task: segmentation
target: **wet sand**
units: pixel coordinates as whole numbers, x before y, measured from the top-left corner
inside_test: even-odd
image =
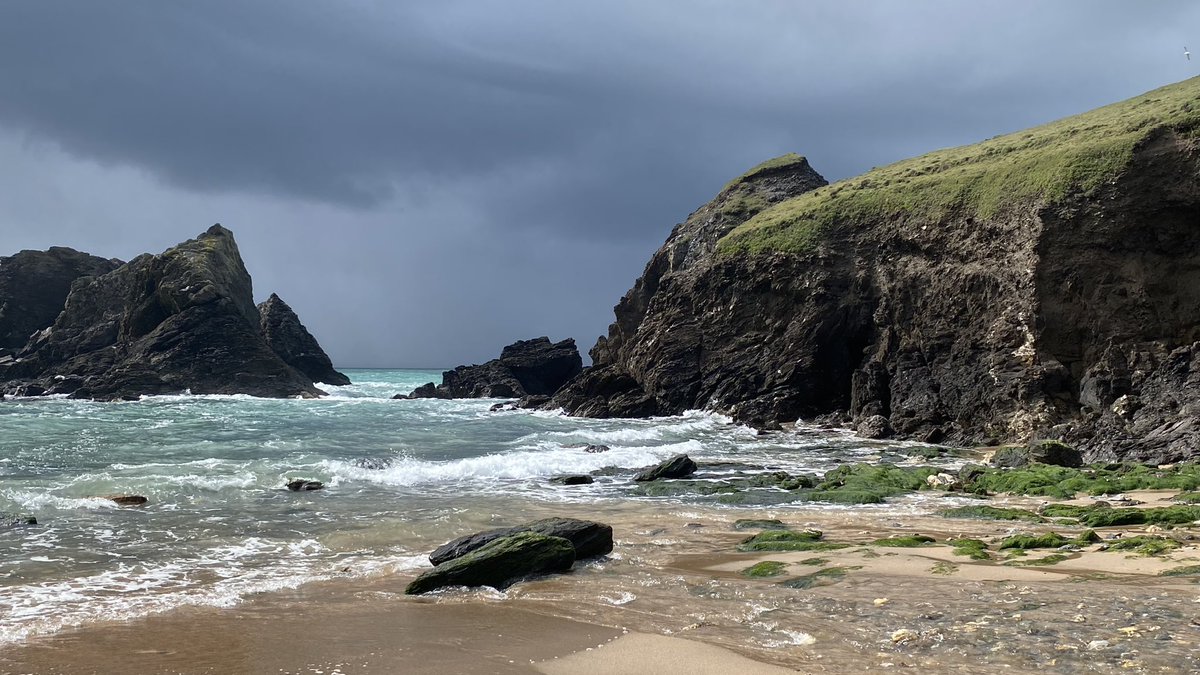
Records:
[[[1056,551],[1033,551],[1019,559],[996,551],[994,543],[1009,533],[1055,531],[1070,536],[1082,529],[1062,525],[947,519],[933,514],[940,505],[924,499],[877,508],[827,509],[737,509],[628,502],[581,506],[532,504],[512,521],[554,514],[603,520],[614,525],[618,545],[611,558],[577,565],[573,574],[527,581],[501,593],[488,590],[445,592],[417,599],[401,595],[412,572],[348,578],[257,597],[227,609],[184,609],[127,623],[101,623],[40,638],[0,652],[0,673],[538,673],[568,675],[591,673],[819,673],[882,672],[905,667],[924,673],[1048,672],[1186,672],[1200,670],[1200,604],[1194,577],[1162,577],[1161,571],[1200,563],[1200,551],[1185,528],[1170,533],[1184,540],[1185,546],[1155,558],[1103,550],[1103,543],[1064,553],[1066,559],[1046,567],[1028,564]],[[852,544],[837,551],[740,554],[736,545],[753,532],[733,530],[737,518],[778,518],[794,529],[816,527],[831,541]],[[993,560],[973,562],[941,543],[959,536],[992,541]],[[935,536],[939,545],[905,548],[867,546],[873,539],[912,532]],[[741,571],[761,560],[783,563],[781,576],[749,579]],[[800,589],[781,586],[779,582],[834,568],[843,570]],[[1148,507],[1168,504],[1170,492],[1136,494]],[[1100,529],[1104,538],[1147,533],[1145,527]],[[1041,500],[1000,498],[992,504],[1035,508]]]

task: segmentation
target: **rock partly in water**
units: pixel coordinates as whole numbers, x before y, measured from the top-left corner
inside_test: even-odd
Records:
[[[478,365],[461,366],[443,373],[443,383],[436,388],[437,394],[426,392],[420,397],[455,398],[523,398],[528,396],[549,397],[582,370],[582,359],[572,338],[552,344],[546,336],[510,344],[503,349],[500,358]],[[411,397],[418,397],[415,390]]]
[[[316,382],[336,386],[351,385],[349,378],[334,368],[331,360],[289,305],[273,292],[267,300],[258,305],[262,333],[269,347],[286,363]]]
[[[464,555],[498,538],[524,532],[532,532],[548,536],[559,537],[569,540],[575,551],[575,557],[580,560],[606,554],[612,551],[613,545],[612,530],[611,526],[596,522],[565,518],[547,518],[516,527],[500,528],[457,538],[435,549],[429,556],[431,564],[437,565]]]
[[[594,479],[591,475],[583,474],[574,474],[570,475],[558,476],[550,478],[550,483],[566,486],[592,484],[594,483]]]
[[[696,463],[686,454],[681,454],[668,459],[656,466],[645,470],[639,473],[634,477],[635,481],[642,482],[653,481],[661,479],[674,479],[683,478],[690,475],[696,471],[697,467]]]
[[[110,500],[119,505],[124,506],[140,506],[148,503],[148,498],[140,495],[107,495],[103,498]]]
[[[117,400],[188,391],[194,394],[246,394],[269,397],[314,396],[321,394],[309,378],[282,360],[268,345],[261,331],[259,313],[253,302],[252,286],[232,234],[217,224],[201,235],[157,255],[143,255],[104,274],[77,278],[53,324],[38,333],[24,346],[15,362],[0,367],[0,381],[35,381],[49,390],[59,374],[84,380],[70,395],[75,398]]]
[[[324,488],[324,484],[320,481],[301,479],[295,479],[288,482],[285,486],[287,490],[295,492],[320,490]]]
[[[432,381],[416,388],[409,394],[396,394],[392,399],[424,399],[428,398],[437,399],[447,399],[451,398],[448,392],[438,388]]]
[[[0,514],[0,529],[16,527],[20,527],[39,524],[36,517],[27,515],[16,515]]]
[[[406,587],[405,593],[413,595],[426,593],[443,587],[462,586],[488,586],[498,589],[504,589],[523,578],[534,575],[564,572],[571,568],[576,558],[576,549],[568,539],[527,531],[523,531],[495,538],[475,549],[437,564],[434,569],[424,572]]]

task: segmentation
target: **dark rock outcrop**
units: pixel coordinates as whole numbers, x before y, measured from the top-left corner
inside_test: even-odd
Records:
[[[634,476],[634,481],[645,482],[663,479],[672,479],[683,478],[690,475],[696,471],[697,467],[696,463],[686,454],[681,454],[664,461],[658,465],[643,471]]]
[[[495,529],[457,538],[435,549],[429,556],[431,564],[437,565],[462,556],[496,539],[524,532],[531,532],[547,536],[558,537],[568,540],[573,547],[575,558],[580,560],[609,553],[613,547],[612,528],[605,524],[589,521],[565,518],[547,518],[516,527]]]
[[[351,383],[348,377],[334,369],[331,360],[316,340],[300,321],[295,312],[276,294],[272,293],[269,299],[258,305],[262,333],[269,347],[285,362],[315,382],[336,386],[345,386]]]
[[[71,397],[112,400],[189,391],[195,394],[247,394],[270,397],[315,396],[320,394],[310,379],[282,360],[268,345],[261,331],[259,313],[253,302],[251,282],[231,233],[217,224],[201,235],[157,255],[143,255],[104,274],[77,279],[52,325],[34,335],[15,358],[0,364],[0,392],[34,384],[50,391],[57,386],[71,390]]]
[[[110,500],[119,505],[124,506],[141,506],[146,504],[149,500],[145,496],[137,495],[107,495],[103,498]]]
[[[591,351],[594,366],[561,390],[550,404],[573,414],[598,417],[675,414],[694,408],[718,410],[759,428],[832,414],[847,417],[873,435],[885,429],[874,416],[885,418],[896,437],[970,446],[1058,438],[1081,449],[1088,461],[1126,459],[1162,463],[1196,457],[1200,450],[1200,219],[1200,116],[1189,107],[1200,90],[1195,79],[1099,111],[973,146],[934,153],[830,186],[799,157],[775,160],[733,182],[674,231],[615,309],[616,320]],[[1130,150],[1121,156],[1102,149],[1118,134]],[[1028,165],[1051,190],[1026,182]]]
[[[593,484],[595,479],[590,475],[584,474],[570,474],[572,475],[555,476],[550,479],[550,483],[567,486]]]
[[[9,257],[0,257],[0,356],[6,350],[13,353],[23,347],[33,334],[51,325],[62,310],[73,283],[83,277],[103,275],[123,264],[118,260],[109,260],[63,247],[52,247],[45,251],[26,250]]]
[[[324,484],[320,481],[301,479],[295,479],[288,482],[285,486],[287,490],[295,492],[314,491],[324,489]]]
[[[1073,468],[1083,467],[1083,457],[1080,451],[1061,442],[1049,440],[1032,443],[1027,446],[1009,446],[998,449],[993,455],[991,461],[992,466],[1002,468],[1017,468],[1026,466],[1032,463],[1036,463]]]
[[[407,398],[518,398],[551,396],[582,371],[582,359],[572,338],[552,344],[547,336],[510,344],[503,349],[500,357],[481,365],[460,366],[443,374],[442,385],[431,389],[431,383],[414,390]]]
[[[0,514],[0,529],[29,526],[38,524],[35,516],[21,515]]]
[[[434,569],[424,572],[406,587],[405,594],[421,594],[444,587],[456,586],[506,588],[522,578],[533,575],[564,572],[571,568],[575,560],[575,550],[570,541],[562,538],[526,531],[497,538],[463,555],[438,564]]]

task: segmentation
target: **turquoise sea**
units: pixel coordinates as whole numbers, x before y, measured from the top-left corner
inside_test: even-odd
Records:
[[[274,400],[237,396],[172,396],[117,403],[38,399],[0,401],[0,514],[35,516],[38,525],[0,528],[0,645],[90,622],[133,618],[186,605],[230,606],[254,595],[339,576],[384,574],[427,566],[423,553],[465,527],[508,524],[520,505],[665,498],[640,497],[626,472],[684,452],[703,462],[726,462],[708,469],[709,474],[779,470],[816,473],[880,450],[841,432],[814,430],[761,436],[720,416],[702,413],[650,420],[587,420],[541,411],[489,411],[496,400],[391,400],[391,396],[440,377],[440,372],[420,370],[348,370],[353,386],[325,388],[331,395],[317,400]],[[547,482],[554,474],[599,472],[594,485],[562,487]],[[293,477],[324,481],[325,490],[293,494],[282,487]],[[143,507],[119,507],[104,495],[140,494],[150,501]],[[587,454],[579,444],[604,444],[609,451]]]

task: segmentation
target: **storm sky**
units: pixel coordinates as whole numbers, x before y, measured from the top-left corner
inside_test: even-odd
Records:
[[[0,255],[59,244],[122,260],[164,249],[219,222],[235,232],[259,300],[276,291],[290,303],[340,366],[445,367],[491,359],[510,341],[534,336],[575,337],[585,352],[611,321],[613,307],[672,228],[734,176],[766,158],[798,151],[831,181],[936,148],[969,143],[1086,110],[1193,76],[1200,67],[1200,5],[1190,0],[1143,2],[1088,0],[859,1],[741,0],[391,2],[358,0],[207,0],[203,2],[1,0],[0,5]],[[1182,50],[1194,41],[1198,60],[1186,61]]]

